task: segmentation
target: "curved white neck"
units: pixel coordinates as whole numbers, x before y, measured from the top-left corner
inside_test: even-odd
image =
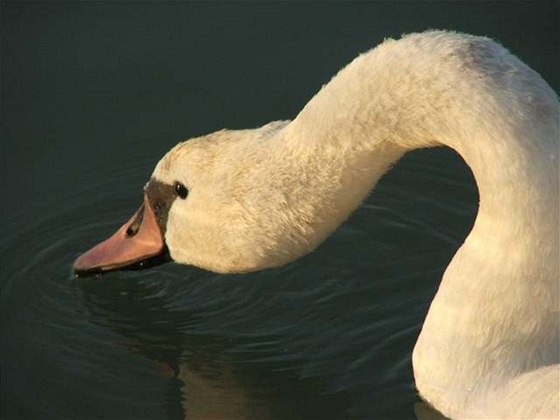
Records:
[[[339,223],[359,203],[388,168],[408,150],[445,144],[456,150],[473,170],[480,195],[479,212],[473,229],[449,266],[430,309],[414,352],[413,361],[417,386],[423,396],[448,415],[465,415],[471,402],[520,373],[558,361],[558,226],[558,102],[555,94],[537,74],[500,46],[485,38],[436,33],[411,36],[397,42],[387,41],[376,49],[357,58],[318,93],[286,129],[283,138],[284,156],[294,155],[302,165],[316,164],[322,174],[336,180],[336,192],[321,212],[332,212]]]

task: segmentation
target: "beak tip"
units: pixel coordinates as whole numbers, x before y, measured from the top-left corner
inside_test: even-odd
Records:
[[[113,235],[82,254],[74,261],[73,268],[77,276],[86,276],[97,273],[127,267],[163,253],[166,247],[161,229],[158,224],[154,213],[145,197],[145,202],[129,221],[119,228]],[[135,223],[139,224],[137,233],[130,235],[126,233],[130,226]]]
[[[89,252],[80,255],[73,263],[72,268],[76,277],[83,277],[101,271],[101,269],[97,269],[97,267],[90,261],[88,256]]]

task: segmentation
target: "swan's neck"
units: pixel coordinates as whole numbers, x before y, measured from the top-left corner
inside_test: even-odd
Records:
[[[474,228],[449,265],[427,317],[415,349],[413,361],[417,386],[423,396],[448,415],[464,415],[470,404],[488,389],[497,386],[522,372],[558,361],[558,102],[554,93],[538,75],[498,45],[484,38],[435,34],[409,37],[398,42],[388,41],[369,53],[362,55],[342,71],[312,99],[285,131],[284,156],[295,156],[302,165],[313,165],[333,193],[323,192],[319,184],[313,186],[328,203],[322,203],[321,216],[339,222],[359,203],[392,163],[410,149],[445,144],[456,150],[472,169],[479,189],[480,205]],[[326,221],[325,230],[333,229]],[[303,166],[297,173],[305,173]]]

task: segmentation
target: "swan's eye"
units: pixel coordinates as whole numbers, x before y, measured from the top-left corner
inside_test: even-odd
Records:
[[[188,194],[188,190],[187,189],[183,184],[179,182],[175,182],[174,187],[174,189],[176,193],[181,199],[185,199],[186,198]]]

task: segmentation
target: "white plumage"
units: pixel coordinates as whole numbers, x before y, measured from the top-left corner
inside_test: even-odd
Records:
[[[176,200],[170,209],[165,240],[175,261],[219,272],[244,272],[282,265],[316,248],[361,202],[379,179],[407,150],[444,144],[456,150],[473,170],[480,194],[480,206],[474,227],[448,267],[427,316],[413,354],[414,377],[421,396],[445,415],[456,418],[558,418],[560,393],[559,348],[559,103],[556,95],[541,77],[502,47],[488,38],[438,31],[432,31],[387,41],[355,59],[314,96],[294,121],[275,122],[254,130],[222,131],[176,145],[158,164],[152,176],[165,183],[183,182],[190,190],[187,200]]]

